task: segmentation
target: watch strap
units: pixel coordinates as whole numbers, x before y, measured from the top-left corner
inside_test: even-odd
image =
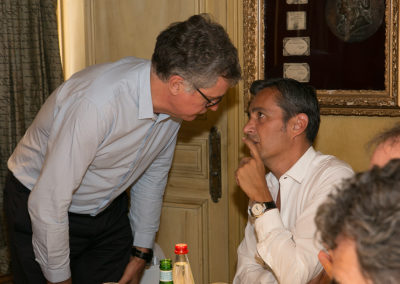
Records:
[[[136,247],[132,246],[131,254],[133,257],[137,257],[142,259],[146,261],[146,262],[148,265],[151,261],[153,257],[153,250],[151,249],[149,249],[149,252],[144,252],[137,249]]]
[[[269,201],[271,202],[264,202],[263,204],[265,205],[266,209],[267,210],[277,208],[276,203],[273,201]]]

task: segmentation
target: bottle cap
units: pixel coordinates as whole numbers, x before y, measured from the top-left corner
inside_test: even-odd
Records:
[[[187,254],[188,252],[187,244],[181,243],[175,245],[175,254]]]

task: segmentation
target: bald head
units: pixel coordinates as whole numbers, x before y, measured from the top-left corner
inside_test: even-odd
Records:
[[[376,148],[372,155],[370,163],[370,167],[377,165],[377,166],[381,167],[385,165],[389,161],[392,159],[396,158],[400,158],[400,140],[397,138],[391,138],[387,140],[380,143]]]

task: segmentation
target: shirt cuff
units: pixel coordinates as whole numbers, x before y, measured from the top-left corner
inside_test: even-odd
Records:
[[[153,246],[155,239],[155,233],[145,234],[147,233],[135,233],[134,236],[134,241],[133,245],[137,247],[149,248],[153,248]]]
[[[71,278],[71,274],[70,269],[69,267],[65,268],[55,269],[49,269],[46,267],[41,266],[42,271],[44,275],[47,280],[53,283],[61,282]]]
[[[278,209],[277,208],[266,211],[262,216],[261,216],[256,219],[254,225],[257,236],[259,242],[263,240],[267,237],[269,233],[276,229],[281,230],[285,227],[283,223]]]

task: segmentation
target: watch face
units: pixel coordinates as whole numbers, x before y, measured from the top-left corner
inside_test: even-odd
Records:
[[[251,211],[253,215],[254,216],[258,216],[264,213],[265,211],[265,205],[261,203],[256,203],[252,206]]]

